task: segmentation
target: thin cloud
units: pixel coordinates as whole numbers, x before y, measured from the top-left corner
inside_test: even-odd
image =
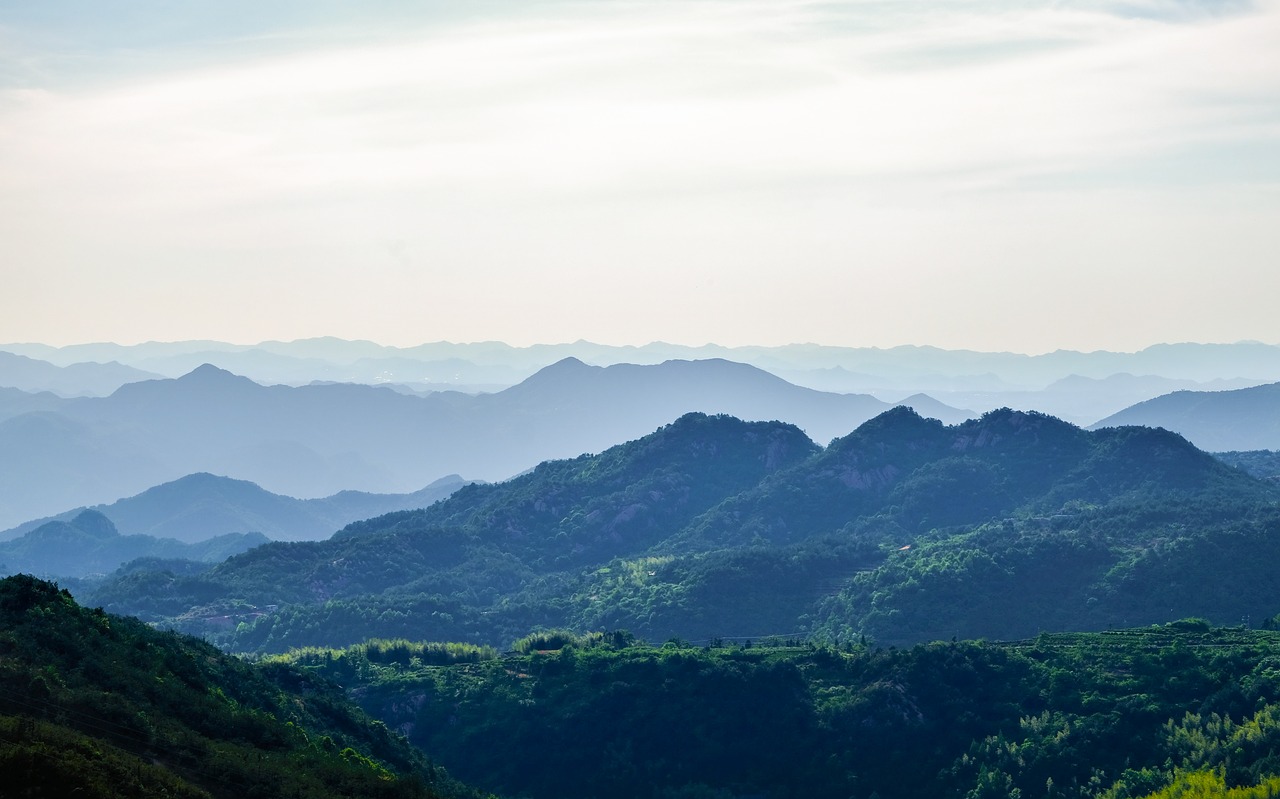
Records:
[[[1157,14],[1144,18],[1121,17],[1091,9],[990,11],[982,4],[962,4],[944,13],[898,12],[893,26],[869,32],[823,29],[824,17],[803,6],[747,3],[742,6],[631,7],[519,27],[493,24],[425,32],[414,41],[254,61],[101,91],[6,103],[10,148],[18,165],[35,157],[42,178],[65,162],[81,174],[105,173],[117,181],[161,171],[220,197],[221,175],[243,173],[245,190],[313,190],[318,183],[497,181],[539,192],[562,187],[585,189],[637,177],[688,172],[696,179],[781,170],[876,176],[1024,164],[1030,170],[1070,169],[1081,161],[1129,158],[1151,146],[1170,147],[1195,138],[1237,135],[1275,119],[1277,16],[1273,9],[1243,17],[1173,24]]]
[[[586,275],[601,262],[624,263],[631,272],[612,281],[643,295],[646,263],[671,262],[670,273],[711,270],[698,291],[722,293],[735,268],[760,281],[768,259],[804,252],[791,274],[829,296],[845,263],[914,265],[928,284],[938,258],[965,248],[918,246],[923,233],[958,242],[977,230],[998,238],[1001,215],[1032,202],[1066,210],[1092,199],[1044,199],[1047,194],[1120,190],[1172,208],[1168,175],[1186,152],[1197,155],[1183,182],[1263,193],[1279,179],[1274,162],[1243,174],[1232,154],[1280,137],[1280,4],[863,2],[760,2],[556,4],[518,18],[430,20],[355,43],[331,32],[237,38],[228,61],[182,54],[169,69],[104,69],[92,80],[65,73],[0,94],[0,259],[20,258],[63,277],[92,255],[96,269],[145,269],[153,278],[174,262],[202,278],[228,259],[246,265],[236,279],[281,285],[284,275],[319,285],[314,302],[332,311],[344,297],[337,274],[373,251],[386,261],[387,241],[410,241],[433,282],[452,297],[468,294],[467,274],[488,274],[487,291],[508,277],[530,297],[540,280],[499,267],[504,261],[542,264],[550,277],[607,292]],[[972,247],[1007,285],[1008,264],[1076,235],[1065,210],[1061,224],[1008,233],[1016,247]],[[768,283],[768,292],[751,292],[736,324],[747,325],[761,304],[794,290]],[[405,279],[403,267],[374,263],[362,280],[379,289]],[[877,219],[876,227],[826,233],[848,219]],[[1159,247],[1125,267],[1147,275]],[[1163,215],[1185,228],[1196,215],[1181,207]],[[164,276],[152,300],[182,281]],[[650,228],[680,248],[646,241]],[[961,197],[968,224],[952,224]],[[885,284],[920,296],[920,285]],[[626,257],[609,254],[614,245],[633,248]],[[1255,243],[1264,234],[1231,228]],[[90,60],[109,67],[109,51]],[[30,276],[30,292],[48,285]],[[142,60],[164,62],[161,49]]]

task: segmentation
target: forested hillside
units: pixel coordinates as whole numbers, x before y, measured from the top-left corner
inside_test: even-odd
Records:
[[[467,487],[431,508],[388,515],[351,525],[329,542],[266,545],[195,575],[131,568],[92,590],[93,602],[204,635],[237,651],[280,651],[291,646],[352,644],[371,636],[468,641],[502,646],[535,628],[626,629],[647,640],[801,634],[841,643],[866,636],[885,644],[968,637],[1017,638],[1045,630],[1105,629],[1199,614],[1222,624],[1276,613],[1280,578],[1265,566],[1280,557],[1280,518],[1275,487],[1217,461],[1174,434],[1139,427],[1086,431],[1046,415],[1001,410],[951,428],[902,408],[884,413],[823,449],[788,425],[691,414],[653,434],[595,455],[549,463],[507,483]]]
[[[1280,785],[1280,633],[1209,627],[1204,621],[1186,620],[1168,625],[1091,634],[1046,635],[1008,644],[954,641],[894,650],[856,644],[837,649],[776,640],[696,647],[676,641],[660,646],[638,645],[626,635],[541,634],[521,640],[506,657],[470,647],[377,642],[342,650],[305,650],[282,658],[341,682],[367,710],[402,731],[460,777],[505,794],[544,799],[767,796],[776,799],[1012,799],[1135,799],[1139,797],[1270,797]]]
[[[331,683],[282,664],[252,666],[197,639],[155,631],[136,620],[82,607],[55,585],[20,574],[0,581],[0,792],[6,796],[69,797],[291,797],[474,797],[478,794],[458,784],[399,737],[349,703]]]

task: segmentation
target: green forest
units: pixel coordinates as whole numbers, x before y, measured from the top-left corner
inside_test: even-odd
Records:
[[[690,414],[642,439],[579,458],[546,463],[507,483],[467,486],[442,503],[354,523],[326,542],[269,544],[210,567],[151,561],[128,565],[104,581],[74,587],[95,605],[200,636],[234,652],[279,653],[292,647],[349,645],[371,637],[466,641],[503,648],[535,628],[625,629],[650,642],[796,635],[836,645],[865,638],[896,646],[955,638],[1022,638],[1044,631],[1102,630],[1200,616],[1222,625],[1276,614],[1280,575],[1266,566],[1280,558],[1280,486],[1223,463],[1168,431],[1126,427],[1089,432],[1043,414],[1001,410],[951,428],[898,407],[821,448],[790,425]]]
[[[942,642],[901,649],[856,645],[837,648],[777,639],[697,647],[677,640],[650,646],[625,633],[581,635],[552,631],[525,637],[505,656],[478,648],[380,641],[342,649],[306,649],[266,659],[303,667],[342,684],[367,710],[397,728],[461,778],[505,795],[534,797],[898,797],[1131,799],[1150,796],[1275,796],[1280,779],[1280,632],[1212,627],[1202,620],[1098,633],[1044,634],[1018,642]]]

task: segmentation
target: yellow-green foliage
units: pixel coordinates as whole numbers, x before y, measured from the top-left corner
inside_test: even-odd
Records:
[[[1280,705],[1267,705],[1249,718],[1237,723],[1229,717],[1213,713],[1205,715],[1187,714],[1180,723],[1167,722],[1165,726],[1169,746],[1179,762],[1193,768],[1220,764],[1233,754],[1251,753],[1257,750],[1272,749],[1280,746]]]
[[[1150,794],[1142,799],[1273,799],[1280,796],[1280,777],[1270,777],[1253,786],[1227,787],[1223,774],[1219,771],[1196,771],[1179,773],[1172,784],[1160,791]]]
[[[619,586],[628,583],[635,586],[642,586],[652,582],[658,569],[673,561],[673,556],[657,556],[655,557],[644,557],[622,562],[617,570],[615,577],[615,584]]]
[[[491,646],[454,642],[416,642],[403,639],[372,639],[366,642],[343,648],[304,647],[293,649],[284,654],[264,658],[264,662],[279,662],[310,666],[341,659],[360,660],[376,664],[395,663],[401,665],[449,665],[457,663],[472,663],[497,658],[499,653]]]
[[[533,633],[514,642],[511,649],[517,653],[526,654],[538,651],[548,651],[559,650],[569,646],[583,646],[590,645],[585,636],[580,636],[570,631],[564,630],[547,630]]]

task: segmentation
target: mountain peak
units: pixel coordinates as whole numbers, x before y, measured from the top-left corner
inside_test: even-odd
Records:
[[[602,371],[602,367],[590,366],[577,358],[571,356],[562,359],[542,368],[517,385],[506,390],[526,391],[531,388],[538,388],[546,386],[552,386],[583,378],[590,373]]]
[[[119,533],[113,522],[103,514],[95,510],[87,509],[82,511],[69,521],[52,520],[43,524],[26,534],[20,541],[27,539],[46,542],[53,540],[59,541],[58,548],[65,550],[77,540],[83,541],[84,536],[100,542],[117,537]]]
[[[538,374],[553,372],[575,372],[592,368],[575,356],[568,356],[545,367],[538,372]]]
[[[237,378],[245,381],[249,378],[243,378],[231,372],[206,362],[178,379],[185,381],[200,381],[223,380]]]
[[[853,433],[862,435],[873,434],[882,435],[886,433],[905,433],[925,429],[934,430],[943,426],[936,420],[926,419],[913,408],[907,405],[899,404],[881,413],[859,426]]]
[[[247,377],[239,375],[209,363],[205,363],[173,381],[172,384],[207,391],[218,389],[243,389],[262,388],[260,384]]]
[[[96,510],[86,509],[75,516],[70,523],[74,527],[97,538],[108,538],[118,535],[117,529],[114,524],[107,516]]]

